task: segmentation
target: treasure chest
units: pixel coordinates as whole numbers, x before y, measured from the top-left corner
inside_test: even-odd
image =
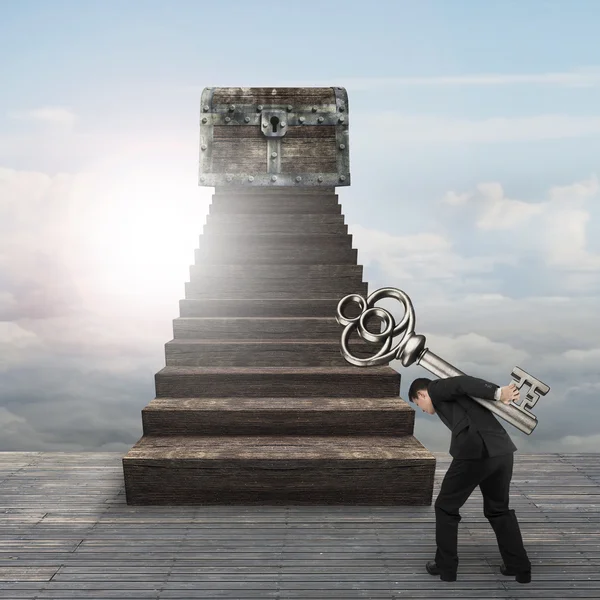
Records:
[[[350,185],[348,131],[348,102],[345,87],[288,88],[222,88],[204,88],[201,99],[199,186],[321,186],[326,187]]]

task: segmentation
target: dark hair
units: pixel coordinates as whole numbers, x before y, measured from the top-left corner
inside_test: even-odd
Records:
[[[424,378],[418,378],[413,381],[409,389],[408,396],[410,401],[414,403],[415,400],[419,391],[426,390],[428,386],[432,381],[431,379],[422,377]]]

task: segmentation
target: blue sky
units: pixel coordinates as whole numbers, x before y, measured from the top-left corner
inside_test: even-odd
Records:
[[[463,370],[502,384],[516,362],[551,385],[551,396],[538,403],[540,426],[529,438],[506,426],[521,451],[594,451],[600,439],[599,379],[600,220],[600,46],[597,41],[600,4],[593,1],[559,1],[283,2],[35,2],[23,1],[0,6],[0,423],[3,433],[0,450],[128,450],[141,434],[140,410],[154,397],[153,376],[164,364],[164,343],[172,338],[172,326],[209,205],[211,190],[197,187],[199,99],[204,86],[343,85],[349,92],[352,186],[337,190],[370,290],[387,285],[407,290],[415,305],[419,332],[426,334],[430,348]],[[416,436],[433,451],[446,451],[449,434],[440,421],[417,411]],[[416,367],[403,371],[402,396],[413,376],[425,372]]]

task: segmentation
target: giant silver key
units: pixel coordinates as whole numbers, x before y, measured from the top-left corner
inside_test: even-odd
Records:
[[[347,295],[338,302],[336,319],[338,323],[344,327],[341,338],[341,354],[351,364],[362,367],[386,364],[395,359],[400,361],[406,367],[416,363],[440,378],[444,378],[466,374],[425,348],[426,337],[414,333],[415,321],[414,309],[411,300],[405,292],[395,288],[382,288],[371,293],[366,299],[357,294]],[[540,395],[544,395],[550,390],[548,386],[530,375],[518,366],[511,374],[519,389],[526,385],[530,388],[522,405],[511,402],[508,406],[500,401],[472,398],[477,402],[526,434],[531,434],[537,424],[537,417],[527,409],[534,406]],[[360,358],[353,355],[348,348],[348,339],[355,328],[363,340],[374,343],[383,343],[382,347],[370,358]],[[401,321],[396,325],[392,315],[385,309],[373,305],[383,298],[396,299],[404,305],[405,313]],[[384,324],[382,331],[377,333],[368,330],[365,323],[374,317],[378,317]],[[344,310],[351,303],[359,304],[360,314],[355,317],[345,317]],[[401,340],[392,348],[393,339],[403,333]]]

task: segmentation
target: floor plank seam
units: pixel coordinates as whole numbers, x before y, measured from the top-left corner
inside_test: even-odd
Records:
[[[492,576],[495,580],[504,590],[508,592],[510,590],[505,583],[501,578],[499,574],[495,569],[491,562],[491,558],[488,558],[488,554],[486,552],[482,552],[485,561],[490,569]],[[471,531],[471,528],[467,526],[467,530],[468,534],[472,541],[474,547],[478,547],[479,543],[474,537]]]
[[[385,545],[382,541],[379,536],[379,527],[374,526],[376,525],[373,520],[373,509],[369,508],[369,515],[370,517],[369,522],[373,524],[372,530],[375,534],[375,536],[377,543],[377,554],[380,558],[382,563],[383,569],[386,579],[389,583],[391,588],[391,600],[397,600],[396,595],[394,592],[395,587],[392,584],[392,578],[389,567],[388,563],[385,556]]]
[[[591,482],[595,485],[600,485],[600,476],[597,481],[594,477],[590,475],[584,470],[586,466],[579,466],[570,460],[568,455],[560,454],[561,461],[568,466],[584,476]]]

